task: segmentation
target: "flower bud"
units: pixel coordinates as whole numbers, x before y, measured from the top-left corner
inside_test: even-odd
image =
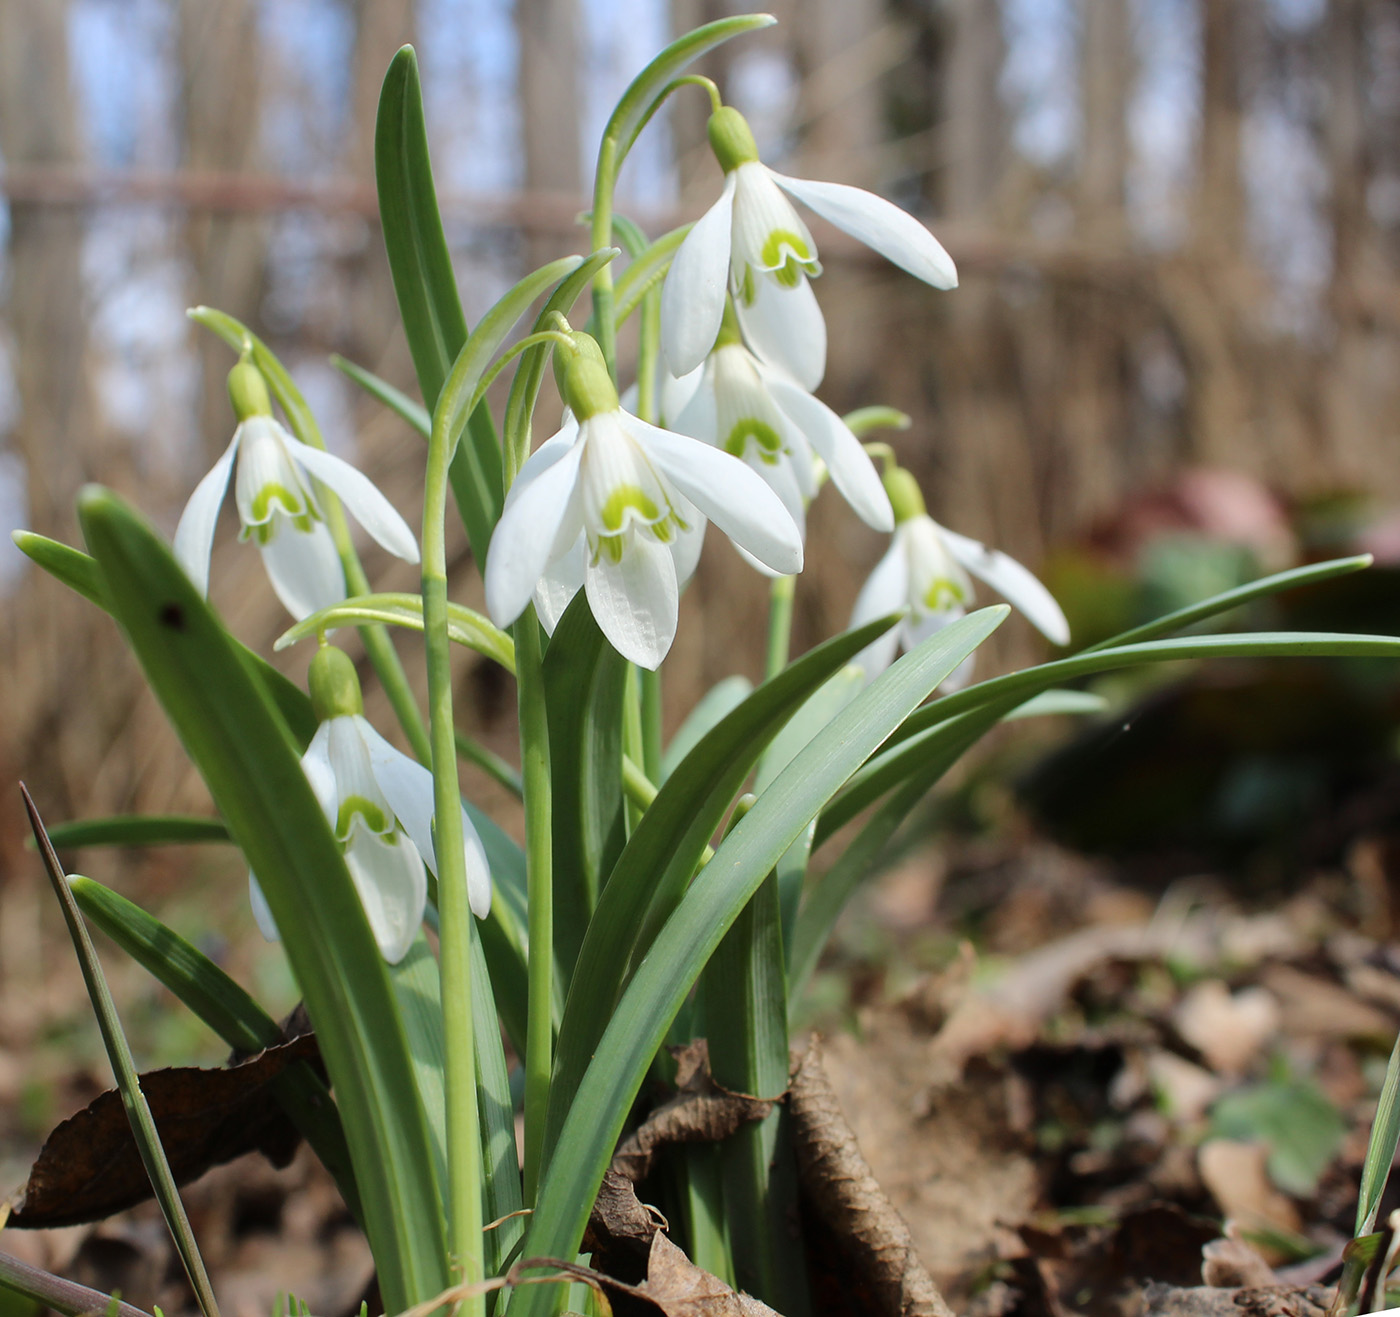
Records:
[[[314,711],[318,720],[323,722],[341,716],[363,714],[363,705],[359,680],[352,660],[340,649],[332,645],[321,645],[311,662],[308,677],[308,687]]]
[[[710,143],[715,156],[723,171],[728,174],[744,164],[758,161],[759,155],[753,134],[744,116],[733,107],[725,106],[713,113],[708,121],[707,130]]]
[[[230,401],[236,416],[240,422],[255,416],[272,416],[272,408],[267,386],[259,369],[250,360],[240,360],[228,374],[227,384]]]
[[[919,485],[911,473],[901,467],[892,467],[883,474],[882,481],[892,507],[896,525],[926,514],[926,507]]]
[[[619,398],[600,349],[594,339],[586,333],[576,332],[572,336],[576,350],[573,354],[556,352],[555,358],[557,375],[564,400],[578,421],[582,422],[596,415],[618,410]]]

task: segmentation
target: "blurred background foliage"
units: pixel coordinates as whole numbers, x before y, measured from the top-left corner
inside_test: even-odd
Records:
[[[959,262],[961,289],[937,295],[819,226],[832,354],[824,394],[838,409],[884,401],[916,418],[894,442],[942,521],[999,545],[1047,576],[1083,643],[1262,571],[1361,547],[1400,562],[1400,459],[1400,9],[1385,0],[778,0],[779,27],[716,53],[706,69],[752,121],[766,159],[780,168],[881,190],[925,218]],[[280,351],[317,409],[332,447],[360,462],[413,522],[419,513],[422,442],[325,364],[335,351],[413,388],[375,218],[371,155],[378,82],[396,46],[418,44],[443,212],[470,320],[528,267],[582,245],[588,166],[606,112],[629,78],[670,35],[734,9],[712,0],[0,0],[0,522],[75,541],[75,491],[95,479],[129,494],[166,530],[232,430],[223,388],[228,352],[182,317],[186,304],[212,303],[249,322]],[[1158,685],[1142,714],[1089,732],[1024,787],[1036,811],[1068,840],[1098,848],[1195,844],[1206,817],[1258,837],[1328,794],[1334,769],[1393,758],[1393,697],[1388,683],[1295,672],[1249,705],[1234,670],[1167,693]],[[25,775],[51,820],[111,812],[207,808],[206,797],[105,618],[33,571],[7,542],[0,544],[0,782]],[[757,676],[765,585],[728,550],[714,544],[683,604],[683,639],[666,668],[669,725],[712,683],[736,670]],[[620,204],[652,232],[697,215],[717,185],[700,94],[678,97],[627,167]],[[798,586],[797,648],[844,626],[858,584],[883,548],[878,537],[823,498],[812,515],[810,569]],[[263,648],[287,625],[252,554],[238,550],[226,521],[215,556],[213,597],[241,638]],[[25,963],[29,939],[17,801],[0,802],[0,962]],[[494,669],[462,662],[462,720],[498,750],[513,744],[514,697]],[[1393,575],[1352,591],[1326,624],[1394,630]],[[1041,644],[1018,619],[994,637],[983,671],[1039,658]],[[388,589],[416,589],[414,571],[369,552],[370,575]],[[462,536],[453,541],[457,598],[481,602]],[[1122,755],[1149,756],[1167,785],[1133,776]],[[1153,728],[1205,731],[1169,753]],[[502,803],[482,778],[467,787],[488,808]],[[1073,806],[1108,818],[1099,836]],[[306,652],[281,657],[300,676]]]

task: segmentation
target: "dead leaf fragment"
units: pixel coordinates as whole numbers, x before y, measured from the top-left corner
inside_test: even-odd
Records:
[[[1293,1202],[1273,1185],[1267,1171],[1268,1149],[1263,1143],[1248,1143],[1226,1139],[1211,1139],[1202,1144],[1198,1151],[1198,1165],[1201,1177],[1225,1216],[1244,1225],[1271,1225],[1289,1231],[1299,1231],[1303,1223]]]
[[[1266,1260],[1248,1243],[1233,1235],[1212,1241],[1203,1247],[1202,1278],[1207,1287],[1252,1288],[1279,1285],[1279,1278]]]
[[[1260,1051],[1277,1033],[1281,1020],[1278,1000],[1264,988],[1249,987],[1233,994],[1221,980],[1207,980],[1193,986],[1183,997],[1174,1013],[1174,1021],[1182,1037],[1198,1051],[1213,1070],[1228,1077],[1242,1075]]]
[[[639,1290],[668,1317],[779,1317],[772,1308],[746,1294],[736,1292],[722,1280],[698,1266],[661,1231],[653,1236],[646,1280]]]
[[[822,1065],[820,1045],[815,1035],[797,1064],[788,1098],[800,1183],[816,1215],[848,1255],[850,1266],[868,1293],[867,1311],[894,1317],[952,1317],[950,1308],[915,1252],[909,1230],[876,1181],[862,1155]]]
[[[301,1138],[267,1088],[291,1064],[320,1061],[315,1036],[305,1035],[267,1049],[248,1060],[221,1069],[175,1068],[141,1074],[140,1081],[177,1184],[186,1184],[211,1168],[251,1151],[262,1152],[275,1166],[287,1166]],[[82,1224],[100,1220],[152,1197],[151,1190],[119,1092],[111,1089],[51,1131],[7,1222],[18,1228],[46,1228]]]

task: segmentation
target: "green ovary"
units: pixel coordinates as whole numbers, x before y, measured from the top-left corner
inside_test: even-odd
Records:
[[[923,605],[930,612],[935,613],[966,602],[965,594],[957,582],[944,576],[933,580],[923,596]]]
[[[336,837],[343,842],[348,841],[357,814],[362,817],[366,826],[374,833],[383,835],[390,833],[392,821],[377,804],[361,796],[351,794],[340,802],[336,824]],[[388,835],[385,840],[393,840]]]
[[[804,239],[790,230],[775,229],[768,234],[761,253],[765,266],[782,287],[795,288],[804,274],[816,275],[817,267],[814,256]]]
[[[744,459],[750,440],[754,444],[759,460],[769,465],[777,465],[783,450],[782,439],[771,425],[757,418],[746,417],[739,420],[731,429],[723,444],[724,450],[733,456]]]

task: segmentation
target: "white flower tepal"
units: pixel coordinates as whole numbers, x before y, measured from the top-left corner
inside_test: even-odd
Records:
[[[711,351],[720,328],[726,291],[733,294],[745,335],[760,356],[784,369],[809,390],[816,389],[825,371],[826,328],[807,280],[821,272],[814,238],[788,199],[789,195],[931,286],[946,289],[957,286],[956,268],[944,248],[920,222],[885,199],[853,186],[789,178],[761,164],[748,122],[733,107],[721,107],[709,118],[709,141],[726,178],[720,198],[694,226],[676,253],[662,291],[662,341],[669,367],[678,377],[696,368]]]
[[[871,678],[889,666],[899,649],[910,650],[964,614],[974,598],[973,576],[992,586],[1054,644],[1064,647],[1071,637],[1064,613],[1046,588],[1028,569],[1002,552],[942,527],[927,514],[918,485],[907,471],[896,467],[884,476],[897,521],[890,547],[861,589],[852,612],[851,627],[857,627],[905,607],[909,611],[903,621],[873,642],[855,660]],[[971,675],[971,656],[944,684],[944,689],[956,689]]]
[[[509,626],[543,586],[550,599],[567,599],[578,586],[578,573],[598,626],[620,654],[643,667],[654,669],[670,650],[678,620],[679,581],[692,565],[706,517],[773,572],[790,575],[802,569],[801,534],[781,501],[746,464],[704,443],[649,425],[622,409],[596,344],[587,334],[573,334],[576,350],[563,369],[563,388],[574,419],[526,460],[510,490],[488,552],[485,576],[487,608],[496,625]]]
[[[340,650],[325,645],[313,659],[310,679],[313,701],[321,721],[301,764],[338,842],[380,951],[389,963],[398,963],[411,947],[423,919],[427,895],[424,865],[437,872],[433,835],[433,780],[430,771],[393,748],[362,715],[359,685],[350,659]],[[490,872],[479,836],[463,808],[462,822],[469,905],[478,918],[487,917],[491,901]],[[276,940],[278,932],[255,876],[250,873],[250,892],[255,919],[267,939]]]
[[[229,374],[229,391],[239,422],[230,445],[197,486],[183,512],[174,537],[174,554],[201,592],[207,594],[210,555],[217,517],[236,458],[235,499],[241,524],[240,539],[256,541],[274,590],[288,611],[299,620],[345,598],[345,581],[338,554],[315,493],[315,481],[323,482],[384,549],[413,564],[420,559],[413,531],[371,481],[343,459],[296,441],[273,416],[263,376],[251,362],[240,361]]]

